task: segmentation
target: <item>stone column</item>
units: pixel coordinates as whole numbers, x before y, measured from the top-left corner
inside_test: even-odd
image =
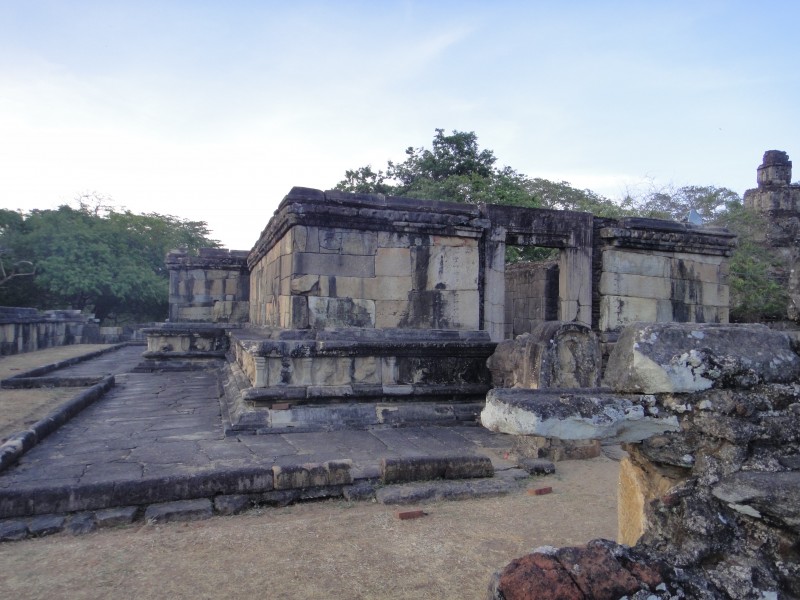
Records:
[[[504,312],[505,292],[505,270],[506,228],[498,227],[491,230],[488,234],[485,248],[484,267],[484,296],[483,300],[484,316],[483,328],[488,331],[492,341],[503,341],[505,333],[505,316]]]

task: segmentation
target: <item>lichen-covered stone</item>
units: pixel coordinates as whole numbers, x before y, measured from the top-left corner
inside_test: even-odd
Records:
[[[727,325],[672,323],[667,324],[639,323],[625,328],[610,356],[604,378],[605,384],[619,392],[652,394],[659,393],[684,393],[700,391],[714,387],[731,388],[750,388],[760,383],[790,382],[800,377],[800,358],[792,350],[787,336],[762,325]]]

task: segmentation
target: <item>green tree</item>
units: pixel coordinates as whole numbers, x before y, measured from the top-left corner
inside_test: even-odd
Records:
[[[185,247],[193,250],[205,246],[219,246],[218,242],[211,239],[205,222],[183,220],[172,216],[153,213],[138,215],[126,210],[118,211],[97,201],[93,205],[81,200],[78,209],[63,205],[55,210],[34,210],[22,217],[3,238],[8,240],[15,256],[23,256],[35,265],[35,275],[26,282],[11,281],[0,290],[0,303],[47,308],[73,308],[92,312],[100,319],[129,320],[162,319],[167,311],[168,297],[168,274],[164,265],[165,253],[174,247]]]
[[[431,149],[410,147],[405,150],[406,159],[398,163],[389,160],[385,169],[374,170],[371,165],[346,171],[344,179],[337,184],[336,189],[343,191],[361,193],[373,193],[475,204],[486,203],[538,206],[538,201],[527,188],[527,178],[509,167],[497,168],[494,153],[490,150],[479,148],[477,137],[474,132],[453,131],[451,135],[446,135],[443,129],[436,129]]]
[[[685,186],[676,188],[671,186],[653,188],[641,195],[628,194],[620,203],[638,216],[665,219],[682,220],[691,210],[695,210],[706,223],[711,223],[724,217],[730,206],[742,202],[739,194],[725,187],[707,186]]]

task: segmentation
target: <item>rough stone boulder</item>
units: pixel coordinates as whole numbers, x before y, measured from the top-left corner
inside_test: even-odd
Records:
[[[624,397],[595,390],[568,391],[511,389],[492,389],[487,396],[486,405],[481,414],[481,424],[490,430],[505,433],[558,438],[564,440],[613,439],[617,441],[638,441],[666,431],[675,431],[679,429],[678,420],[674,415],[658,416],[658,411],[651,409],[656,400],[651,396],[635,396]]]
[[[569,599],[616,600],[623,597],[636,598],[661,598],[653,593],[667,592],[662,572],[667,571],[664,565],[651,562],[636,554],[633,550],[605,540],[593,540],[584,547],[570,547],[559,549],[544,547],[513,561],[491,579],[486,600],[526,600]]]
[[[652,394],[661,393],[689,393],[713,388],[751,388],[760,383],[783,383],[797,380],[800,375],[800,358],[792,350],[788,336],[759,324],[736,325],[681,323],[636,323],[624,329],[610,356],[604,378],[604,384],[619,392]]]
[[[593,388],[599,386],[601,369],[601,354],[598,339],[587,325],[577,322],[543,321],[536,324],[530,334],[522,334],[515,339],[501,342],[487,362],[495,387],[540,389],[549,388]]]

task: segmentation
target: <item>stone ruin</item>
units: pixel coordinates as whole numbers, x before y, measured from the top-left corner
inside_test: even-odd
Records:
[[[230,356],[227,416],[230,430],[264,432],[273,428],[318,429],[475,421],[493,382],[486,362],[499,342],[523,332],[545,344],[558,329],[541,322],[554,317],[572,332],[557,360],[595,371],[625,325],[636,321],[726,323],[728,319],[727,261],[736,242],[728,231],[654,219],[601,219],[585,213],[491,205],[476,206],[403,198],[292,188],[250,252],[205,249],[197,258],[175,251],[166,257],[170,273],[170,323],[148,331],[148,350],[143,368],[159,368]],[[559,260],[544,266],[506,268],[506,246],[555,248]],[[601,355],[591,353],[591,368],[575,339],[589,335],[598,342]],[[548,385],[566,385],[570,368],[563,366]],[[586,384],[593,375],[586,373],[573,383]]]
[[[772,273],[788,292],[789,300],[785,316],[794,321],[800,320],[800,257],[800,185],[791,183],[792,164],[786,151],[770,150],[764,153],[762,164],[757,168],[757,188],[748,190],[744,193],[744,203],[745,207],[766,217],[767,228],[762,237],[761,241],[778,254],[785,266],[783,270]]]
[[[605,219],[582,213],[500,206],[476,206],[295,188],[285,198],[251,252],[208,251],[196,258],[170,253],[170,324],[150,330],[143,368],[192,368],[197,362],[227,358],[224,415],[228,431],[259,433],[470,422],[517,435],[521,454],[559,458],[597,455],[601,441],[623,443],[627,453],[621,472],[619,544],[598,540],[583,548],[542,549],[513,562],[491,579],[489,598],[800,598],[798,490],[800,360],[786,335],[760,326],[729,326],[728,260],[736,239],[726,230],[652,219]],[[782,157],[767,153],[757,197],[777,211],[781,199],[794,198]],[[555,248],[560,256],[555,264],[506,267],[506,245]]]

